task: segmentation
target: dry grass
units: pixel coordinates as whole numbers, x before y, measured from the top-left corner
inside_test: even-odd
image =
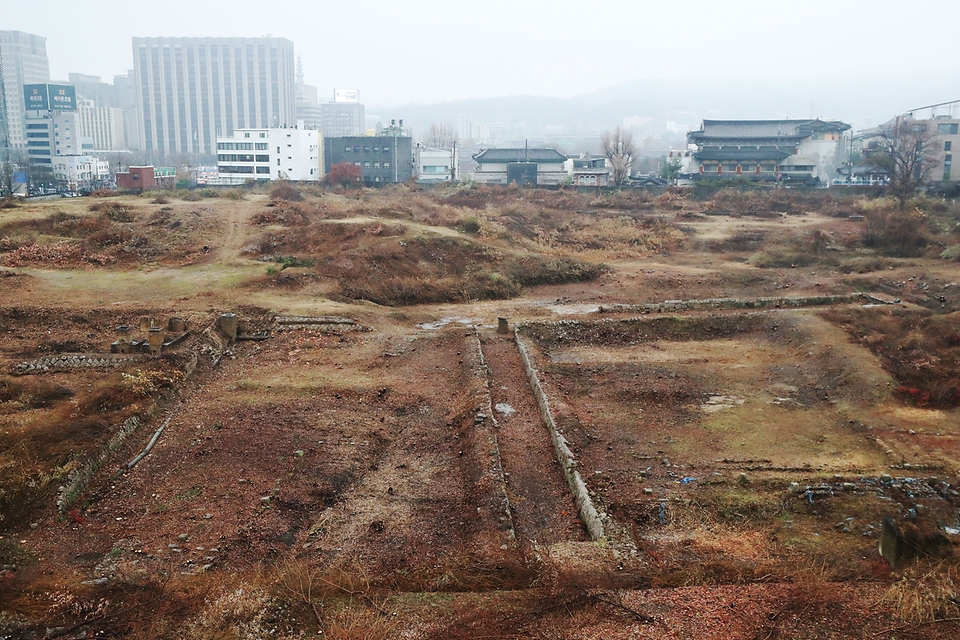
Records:
[[[935,562],[926,561],[915,563],[901,572],[896,580],[886,589],[882,600],[884,607],[892,610],[896,619],[905,622],[929,622],[937,619],[960,616],[960,568],[955,563],[944,561]]]

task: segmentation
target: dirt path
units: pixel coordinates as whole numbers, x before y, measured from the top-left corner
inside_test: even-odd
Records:
[[[522,363],[512,336],[499,335],[491,331],[482,334],[482,348],[491,372],[491,394],[495,405],[509,405],[514,413],[495,412],[500,425],[498,436],[504,470],[507,474],[507,489],[514,512],[514,524],[520,545],[538,544],[548,545],[560,542],[585,540],[586,536],[577,517],[572,497],[527,382]]]
[[[218,255],[219,261],[232,262],[240,260],[242,248],[246,242],[250,228],[249,219],[256,207],[262,203],[256,202],[238,202],[233,206],[226,208],[225,215],[223,219],[224,227],[222,236],[214,241],[219,245]]]

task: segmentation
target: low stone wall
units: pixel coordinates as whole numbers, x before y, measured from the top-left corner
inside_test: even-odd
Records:
[[[59,487],[56,505],[61,515],[68,511],[83,492],[93,477],[122,445],[128,436],[140,426],[141,420],[139,416],[133,416],[122,423],[120,427],[99,455],[90,459],[81,467],[70,473],[65,484]]]
[[[851,294],[796,297],[723,298],[692,300],[669,300],[658,303],[636,304],[617,304],[599,307],[600,313],[627,313],[642,314],[685,311],[703,311],[729,309],[789,308],[856,303],[868,297],[860,292]]]
[[[550,408],[547,397],[540,383],[539,378],[520,333],[520,325],[515,330],[515,339],[532,390],[556,451],[557,458],[563,469],[573,496],[578,513],[592,540],[605,538],[604,525],[578,469],[579,463],[572,451],[568,447],[565,439],[558,430]]]
[[[46,357],[21,363],[15,369],[15,373],[26,374],[42,373],[54,370],[84,369],[93,368],[109,368],[125,366],[130,363],[144,360],[144,355],[86,354],[65,354]]]
[[[334,333],[341,333],[349,331],[361,331],[365,328],[355,321],[349,318],[334,316],[283,316],[279,315],[274,318],[274,324],[278,330],[305,328]]]
[[[482,422],[485,428],[487,439],[492,455],[489,470],[495,484],[497,496],[493,499],[500,504],[494,505],[503,513],[500,517],[511,541],[516,541],[516,536],[508,494],[500,449],[496,431],[500,427],[494,415],[494,410],[489,381],[490,372],[484,357],[478,333],[473,333],[478,360],[483,377],[484,387],[483,404],[482,408],[485,418]]]

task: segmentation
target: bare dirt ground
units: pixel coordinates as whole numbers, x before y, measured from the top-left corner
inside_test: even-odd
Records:
[[[920,201],[916,243],[881,201],[827,198],[820,194],[721,195],[704,202],[683,193],[610,195],[465,189],[307,194],[298,202],[252,193],[231,198],[123,197],[29,204],[0,212],[0,637],[381,638],[953,638],[960,634],[957,561],[960,340],[955,320],[960,304],[957,264],[939,253],[956,243],[957,205]],[[511,332],[518,322],[529,340],[547,399],[605,524],[605,539],[590,540],[544,424]],[[736,309],[629,316],[597,313],[602,304],[845,293],[873,294],[859,304],[793,309]],[[188,333],[159,354],[107,363],[116,325],[137,325],[144,315],[163,328],[170,317],[185,320]],[[897,522],[905,551],[893,567],[876,550],[884,517]],[[240,340],[232,341],[216,328],[221,312],[238,314]],[[126,466],[163,425],[154,447],[135,467]],[[509,319],[511,334],[496,333],[497,317]]]

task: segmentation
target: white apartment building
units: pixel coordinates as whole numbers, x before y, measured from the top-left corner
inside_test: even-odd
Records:
[[[242,184],[249,180],[319,181],[322,176],[322,165],[320,132],[314,129],[304,129],[301,122],[295,128],[237,129],[231,137],[217,137],[217,160],[220,184]]]
[[[93,100],[79,100],[77,112],[79,132],[80,138],[88,138],[92,140],[93,149],[100,151],[109,150],[121,150],[127,148],[124,129],[124,118],[122,109],[114,108],[96,107]]]
[[[110,176],[110,167],[108,162],[89,155],[70,155],[56,157],[53,162],[54,179],[71,190],[109,180]]]

